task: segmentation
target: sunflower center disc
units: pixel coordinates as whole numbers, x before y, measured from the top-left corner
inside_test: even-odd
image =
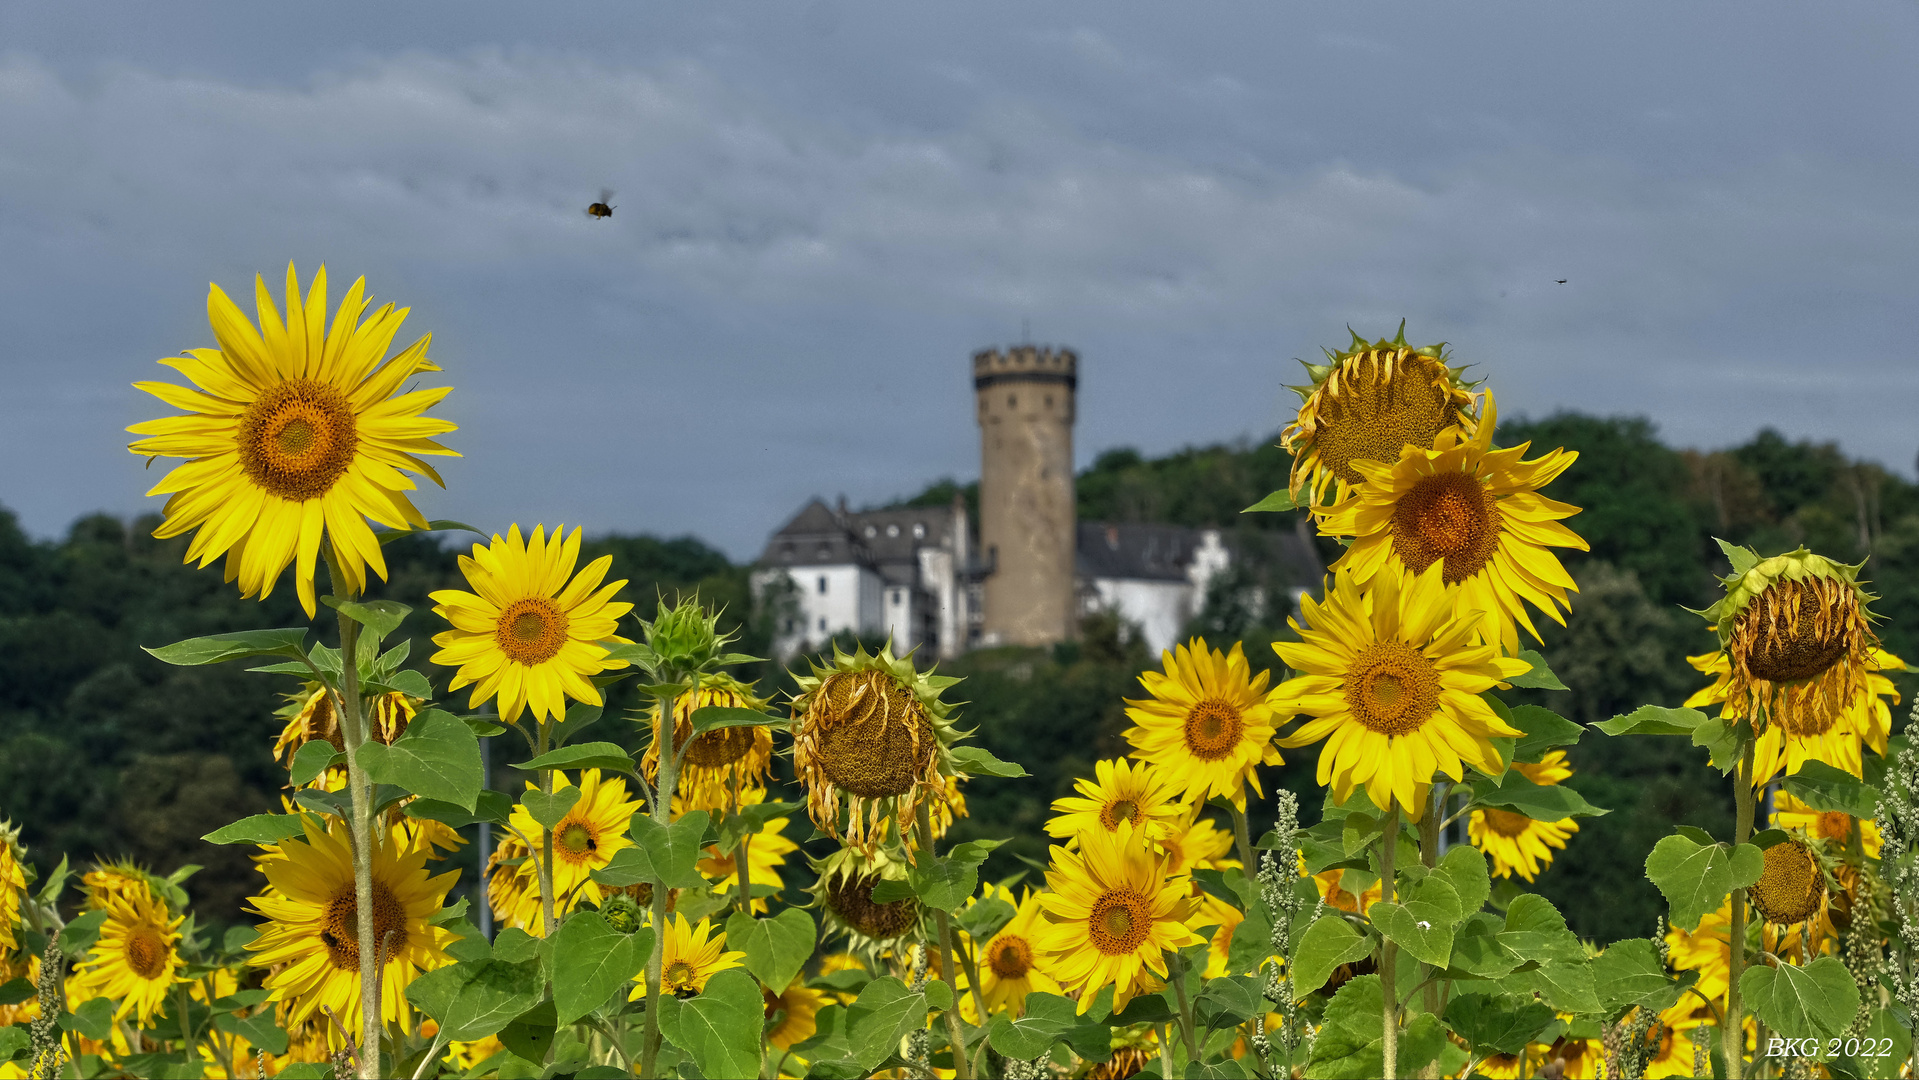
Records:
[[[1385,641],[1372,644],[1358,655],[1346,679],[1346,699],[1353,716],[1370,731],[1389,736],[1406,735],[1418,730],[1432,717],[1438,706],[1439,678],[1430,661],[1416,648],[1403,642]]]
[[[1187,748],[1195,756],[1205,760],[1216,760],[1228,756],[1240,743],[1244,728],[1239,709],[1227,701],[1216,698],[1209,698],[1199,702],[1190,710],[1184,726],[1184,737]]]
[[[918,914],[917,900],[907,899],[881,904],[873,903],[871,895],[880,878],[876,873],[855,878],[845,877],[836,878],[828,885],[826,897],[835,914],[850,927],[875,940],[887,940],[898,937],[914,925]]]
[[[1124,821],[1138,824],[1140,813],[1138,803],[1130,798],[1121,798],[1108,802],[1101,816],[1102,825],[1109,830],[1115,829],[1120,821]]]
[[[1500,528],[1499,513],[1490,494],[1475,477],[1459,472],[1449,472],[1421,478],[1397,500],[1392,519],[1392,545],[1406,567],[1419,574],[1444,557],[1443,580],[1450,585],[1463,581],[1487,567],[1497,549]]]
[[[676,991],[693,988],[694,973],[692,967],[684,961],[676,961],[667,968],[664,981]]]
[[[1809,847],[1797,840],[1789,840],[1764,849],[1764,868],[1760,880],[1749,890],[1754,905],[1768,921],[1783,924],[1797,923],[1811,917],[1817,910],[1824,893],[1824,879],[1815,856]]]
[[[131,970],[142,979],[152,980],[160,976],[164,968],[168,950],[157,932],[151,927],[143,926],[138,928],[128,937],[125,948],[125,957]]]
[[[328,949],[331,962],[337,970],[357,973],[359,969],[358,915],[354,889],[350,886],[329,902],[322,915],[319,936]],[[376,947],[390,960],[404,951],[409,943],[405,909],[387,886],[376,879],[372,886],[374,936]]]
[[[554,657],[567,642],[569,622],[566,616],[549,597],[529,597],[513,602],[503,610],[496,623],[496,642],[507,658],[528,666],[540,664]]]
[[[343,393],[328,384],[304,378],[278,382],[264,391],[239,419],[236,434],[236,449],[244,472],[255,485],[276,496],[293,501],[304,501],[326,495],[354,461],[358,440],[354,411]]]
[[[1107,891],[1095,903],[1088,920],[1090,938],[1094,946],[1106,955],[1121,955],[1133,952],[1145,939],[1151,927],[1151,914],[1143,898],[1128,887]]]
[[[558,835],[561,846],[566,854],[578,858],[589,854],[597,847],[592,832],[582,823],[576,821],[564,825]]]
[[[1848,584],[1828,579],[1801,582],[1778,580],[1759,593],[1741,615],[1750,642],[1744,664],[1752,676],[1774,682],[1789,682],[1813,678],[1834,666],[1849,650],[1858,604],[1857,596]],[[1822,734],[1834,718],[1828,715],[1818,731],[1792,731],[1797,735]]]
[[[1440,432],[1458,421],[1457,408],[1449,402],[1442,364],[1407,352],[1389,360],[1388,354],[1373,353],[1342,369],[1337,393],[1324,396],[1320,409],[1320,433],[1316,436],[1325,465],[1338,477],[1351,485],[1364,482],[1350,462],[1364,460],[1390,463],[1398,461],[1404,444],[1431,447]]]
[[[1843,812],[1824,812],[1819,815],[1818,824],[1818,832],[1821,837],[1843,843],[1850,839],[1852,827],[1852,818]]]
[[[752,727],[740,726],[704,732],[695,738],[685,751],[688,764],[711,769],[732,765],[746,757],[754,744],[755,731]]]
[[[999,939],[991,954],[989,964],[997,976],[1003,979],[1017,979],[1025,976],[1032,967],[1031,948],[1023,938],[1008,935]]]
[[[820,766],[828,779],[846,792],[865,798],[881,798],[906,794],[931,762],[937,739],[915,694],[883,672],[869,671],[831,674],[821,686],[814,707],[809,709],[808,724],[817,730]]]
[[[1483,820],[1486,827],[1496,834],[1509,838],[1516,838],[1525,833],[1532,823],[1532,819],[1514,812],[1490,808],[1483,811]]]

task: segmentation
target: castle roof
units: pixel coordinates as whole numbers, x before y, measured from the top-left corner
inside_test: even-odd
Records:
[[[912,581],[920,547],[950,545],[959,518],[953,507],[927,507],[855,512],[836,512],[816,497],[772,536],[761,557],[761,565],[782,566],[863,564],[880,568],[887,580]]]
[[[1154,580],[1182,582],[1187,580],[1187,569],[1200,543],[1201,530],[1166,524],[1079,522],[1077,528],[1077,572],[1082,578],[1103,579]]]

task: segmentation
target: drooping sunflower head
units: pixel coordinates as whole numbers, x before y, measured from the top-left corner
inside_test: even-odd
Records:
[[[1187,808],[1181,803],[1168,771],[1148,760],[1134,761],[1123,758],[1096,761],[1094,779],[1078,778],[1074,785],[1081,795],[1060,798],[1051,805],[1056,815],[1046,822],[1047,834],[1067,840],[1068,846],[1076,846],[1079,833],[1094,828],[1110,832],[1126,822],[1156,841],[1181,827]]]
[[[1256,793],[1262,792],[1255,766],[1284,763],[1272,740],[1277,725],[1267,693],[1269,671],[1253,676],[1238,641],[1227,654],[1209,648],[1203,639],[1197,638],[1162,654],[1164,673],[1147,671],[1139,679],[1151,697],[1143,700],[1126,699],[1127,715],[1137,725],[1125,732],[1135,758],[1155,763],[1163,771],[1171,788],[1196,803],[1220,795],[1243,809],[1248,785]]]
[[[432,593],[435,611],[453,625],[432,639],[441,647],[432,662],[458,668],[448,691],[476,683],[468,707],[474,708],[497,695],[500,716],[512,723],[530,706],[538,721],[563,719],[568,698],[597,706],[604,699],[590,677],[627,666],[626,660],[608,659],[610,645],[631,643],[615,634],[618,619],[631,611],[632,604],[612,600],[626,580],[600,585],[613,562],[610,555],[599,557],[574,576],[580,545],[580,529],[562,539],[563,525],[548,538],[540,525],[523,541],[516,523],[505,538],[495,534],[490,545],[474,544],[472,555],[459,557],[461,572],[476,591],[443,590]]]
[[[675,795],[688,810],[736,811],[749,791],[762,790],[771,768],[773,740],[770,728],[762,725],[719,728],[693,736],[692,714],[699,708],[711,706],[764,711],[768,702],[754,693],[752,687],[725,673],[711,673],[700,676],[695,690],[676,696],[674,704],[675,726],[674,745],[683,752]],[[641,762],[648,780],[657,782],[660,747],[650,742]],[[657,718],[660,706],[656,703],[637,718],[650,726]]]
[[[321,266],[302,301],[294,266],[288,264],[284,319],[260,277],[256,277],[258,330],[217,285],[210,286],[207,310],[218,349],[198,349],[159,361],[185,374],[198,390],[158,381],[133,384],[189,414],[135,424],[126,430],[143,437],[128,447],[136,456],[187,458],[147,493],[170,495],[157,538],[198,530],[185,555],[203,567],[225,554],[227,581],[239,580],[244,595],[266,597],[286,566],[297,561],[296,588],[309,618],[316,613],[315,572],[323,537],[344,578],[337,589],[350,596],[364,592],[367,566],[385,578],[384,560],[367,518],[392,529],[426,528],[428,523],[404,494],[416,486],[404,471],[441,479],[419,455],[457,455],[431,438],[455,430],[456,424],[421,414],[446,396],[450,387],[400,392],[415,374],[441,370],[426,357],[430,334],[388,361],[383,359],[408,310],[386,305],[362,323],[364,278],[349,288],[329,328],[326,323],[327,277]]]
[[[1443,344],[1414,348],[1405,342],[1403,321],[1395,339],[1367,343],[1355,333],[1347,350],[1326,352],[1326,364],[1305,364],[1313,383],[1293,389],[1303,398],[1296,420],[1282,432],[1280,446],[1295,455],[1288,488],[1297,500],[1302,487],[1309,491],[1305,503],[1335,501],[1365,479],[1354,467],[1354,461],[1396,462],[1405,444],[1431,448],[1442,432],[1454,431],[1470,437],[1477,429],[1476,384],[1463,381],[1464,367],[1449,367]]]
[[[107,915],[94,946],[76,970],[70,991],[76,1001],[100,996],[119,999],[115,1019],[134,1015],[142,1026],[163,1007],[184,963],[176,950],[185,916],[172,917],[165,903],[151,894],[129,890],[110,896],[103,908]]]
[[[345,752],[345,743],[333,694],[318,682],[307,682],[299,691],[286,695],[286,704],[275,714],[286,721],[275,743],[274,754],[283,766],[290,766],[294,755],[309,741],[325,741],[337,752]],[[422,701],[397,692],[374,696],[368,702],[371,710],[369,737],[389,746],[400,736],[418,711]],[[317,776],[308,786],[315,786],[323,782]],[[334,770],[344,775],[344,766],[336,766]]]
[[[918,901],[910,896],[899,899],[874,901],[873,890],[884,881],[906,881],[908,867],[881,847],[868,854],[852,847],[844,847],[824,859],[812,862],[818,877],[812,891],[825,916],[823,932],[839,932],[846,937],[850,951],[872,958],[889,946],[921,931],[924,913]]]
[[[959,736],[951,721],[951,705],[941,700],[941,691],[959,680],[916,671],[909,656],[894,657],[889,644],[873,655],[860,648],[850,655],[835,647],[831,666],[813,665],[813,675],[796,678],[800,689],[793,702],[795,771],[807,791],[808,810],[816,826],[831,837],[842,838],[840,792],[849,796],[844,842],[871,852],[884,837],[888,820],[896,821],[902,834],[912,829],[920,803],[944,797],[947,777],[959,774],[948,750]]]
[[[1822,840],[1834,851],[1848,851],[1857,838],[1862,854],[1869,859],[1880,859],[1884,839],[1875,820],[1856,818],[1842,811],[1821,811],[1805,803],[1785,790],[1774,792],[1772,823],[1774,827],[1805,834],[1809,838]]]
[[[1388,570],[1363,592],[1349,574],[1338,574],[1323,603],[1302,599],[1306,627],[1290,621],[1301,640],[1274,643],[1275,652],[1300,675],[1276,688],[1273,701],[1280,716],[1303,715],[1309,719],[1279,744],[1296,748],[1326,738],[1318,763],[1317,782],[1330,787],[1342,805],[1361,786],[1379,809],[1399,806],[1415,821],[1423,814],[1430,783],[1437,770],[1459,781],[1467,764],[1490,775],[1502,772],[1502,758],[1490,739],[1523,735],[1496,715],[1479,694],[1531,669],[1528,661],[1501,656],[1495,644],[1478,644],[1478,613],[1458,608],[1459,594],[1446,588],[1437,565],[1416,576],[1403,569]]]
[[[1768,922],[1782,924],[1799,923],[1811,918],[1821,910],[1827,897],[1826,877],[1817,852],[1804,840],[1789,838],[1766,848],[1764,852],[1764,868],[1760,880],[1747,891],[1755,908]]]
[[[1553,862],[1553,849],[1564,849],[1571,834],[1578,831],[1578,824],[1570,818],[1553,821],[1540,821],[1510,810],[1489,807],[1472,811],[1468,830],[1470,842],[1488,857],[1492,876],[1505,878],[1517,875],[1528,882],[1534,881],[1538,873]]]

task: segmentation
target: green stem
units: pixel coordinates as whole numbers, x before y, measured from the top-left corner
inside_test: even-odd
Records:
[[[184,988],[186,983],[175,983],[177,1007],[180,1011],[180,1024],[183,1046],[183,1053],[190,1063],[197,1057],[194,1048],[194,1041],[189,1021],[189,1000]]]
[[[1397,1076],[1398,1033],[1397,1028],[1396,948],[1392,941],[1382,936],[1379,969],[1382,993],[1382,1034],[1383,1076]],[[1388,812],[1383,834],[1380,860],[1381,874],[1381,903],[1395,903],[1395,862],[1399,828],[1399,808],[1396,801]]]
[[[1440,815],[1450,788],[1444,781],[1435,784],[1419,825],[1421,864],[1430,870],[1437,865],[1441,826]],[[1424,984],[1423,1004],[1425,1012],[1438,1015],[1443,1009],[1440,996],[1441,987],[1437,978],[1429,978],[1430,967],[1421,961],[1417,974]],[[1438,1076],[1438,1064],[1435,1062],[1422,1071],[1422,1076],[1431,1080]]]
[[[349,822],[355,879],[356,932],[360,973],[362,1021],[358,1054],[361,1080],[377,1080],[382,1076],[380,1058],[382,1029],[380,950],[375,934],[375,910],[373,888],[374,834],[371,784],[359,753],[367,738],[362,715],[357,659],[359,623],[344,613],[339,614],[342,676],[340,728],[347,756],[351,817]],[[336,564],[330,549],[326,552],[331,579],[336,589],[344,593],[348,579]]]
[[[1163,1077],[1173,1077],[1175,1073],[1171,1047],[1165,1024],[1160,1022],[1154,1026],[1160,1048],[1162,1071]]]
[[[554,854],[553,829],[543,825],[538,874],[542,908],[541,938],[551,936],[554,930],[553,861]],[[536,757],[547,754],[550,743],[550,732],[546,721],[536,718],[537,734]],[[542,769],[537,772],[539,790],[545,795],[551,796],[554,784],[552,769]]]
[[[753,909],[749,862],[751,834],[743,834],[736,852],[737,867],[742,903],[742,909],[749,918],[753,918]]]
[[[972,1080],[971,1062],[966,1053],[966,1044],[963,1025],[958,1011],[958,996],[956,992],[953,1007],[946,1009],[944,1013],[956,1080]],[[944,911],[935,911],[942,970],[951,987],[957,983],[957,969],[948,914]],[[917,827],[920,843],[913,860],[917,866],[921,859],[934,859],[934,838],[931,827],[929,805],[924,799],[917,806]]]
[[[1739,985],[1745,965],[1747,890],[1743,887],[1733,891],[1730,903],[1729,945],[1730,952],[1726,1006],[1726,1064],[1729,1080],[1739,1080],[1745,1073],[1743,1013]],[[1746,843],[1751,835],[1754,815],[1753,776],[1755,751],[1754,742],[1748,739],[1735,772],[1736,816],[1734,834],[1734,846]]]
[[[1242,874],[1249,881],[1253,880],[1257,867],[1253,855],[1246,812],[1242,809],[1235,807],[1230,810],[1238,853],[1242,864]]]
[[[650,1078],[657,1076],[656,1065],[660,1041],[659,1004],[666,923],[667,888],[663,881],[655,880],[653,886],[651,921],[655,932],[653,946],[645,971],[647,995],[640,1076]],[[659,710],[654,722],[654,744],[658,751],[659,769],[651,809],[654,820],[661,825],[671,825],[670,807],[677,780],[677,756],[673,736],[673,714],[676,695],[669,694],[658,699]]]
[[[1181,1035],[1187,1051],[1189,1063],[1197,1062],[1200,1057],[1194,1033],[1194,1019],[1186,986],[1188,970],[1183,954],[1175,953],[1171,969],[1178,1004]]]

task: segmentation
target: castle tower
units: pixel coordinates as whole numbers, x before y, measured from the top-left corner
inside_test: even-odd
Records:
[[[994,569],[984,580],[982,644],[1044,645],[1075,637],[1076,506],[1072,430],[1074,424],[1077,357],[1071,350],[1020,345],[1007,350],[985,349],[972,358],[982,445],[979,531],[983,560]]]

